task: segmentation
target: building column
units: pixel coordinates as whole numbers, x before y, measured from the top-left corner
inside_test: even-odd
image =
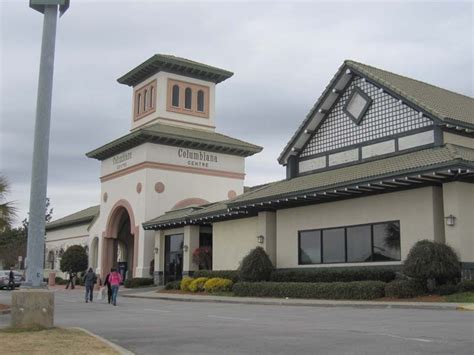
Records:
[[[269,256],[275,268],[277,266],[276,263],[276,212],[268,211],[258,212],[258,217],[257,236],[263,236],[263,244],[259,244],[259,246],[262,246]]]
[[[145,230],[140,227],[140,236],[138,240],[138,253],[134,254],[139,258],[136,264],[136,269],[133,277],[150,277],[150,263],[154,256],[153,253],[155,241],[155,232],[153,231]],[[135,243],[135,247],[137,246]]]
[[[192,276],[193,272],[199,269],[197,265],[192,261],[192,255],[195,249],[199,247],[199,237],[200,227],[193,225],[188,225],[184,227],[183,263],[183,276]]]
[[[154,255],[155,259],[154,268],[154,281],[155,285],[164,285],[164,268],[165,246],[165,242],[164,231],[160,230],[155,232],[154,239],[155,244],[154,249]]]

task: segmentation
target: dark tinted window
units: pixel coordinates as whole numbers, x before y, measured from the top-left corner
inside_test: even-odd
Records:
[[[400,226],[398,222],[391,222],[389,223],[377,224],[373,226],[374,249],[373,258],[374,261],[394,261],[401,260],[400,251]]]
[[[371,241],[371,225],[367,225],[363,226],[347,227],[347,262],[366,262],[371,261],[372,252]]]
[[[323,231],[323,263],[330,263],[345,262],[345,237],[344,228],[339,228],[337,229],[331,229]]]
[[[204,92],[201,90],[199,90],[197,94],[197,110],[201,112],[204,112]]]
[[[300,264],[316,264],[321,263],[321,231],[305,231],[300,233],[299,238],[299,258]]]

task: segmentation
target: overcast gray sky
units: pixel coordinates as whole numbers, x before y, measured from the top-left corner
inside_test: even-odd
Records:
[[[263,152],[247,160],[247,186],[284,178],[284,168],[278,165],[276,158],[338,68],[345,59],[352,59],[434,84],[473,97],[473,3],[469,1],[428,2],[424,1],[373,2],[351,1],[340,2],[304,1],[111,1],[71,0],[70,10],[59,21],[56,49],[48,192],[56,218],[98,203],[100,198],[99,162],[85,157],[85,153],[127,133],[130,128],[131,88],[118,84],[115,79],[156,53],[173,54],[233,71],[236,75],[217,86],[216,107],[217,131],[264,146]],[[8,178],[11,184],[9,199],[15,201],[19,210],[18,221],[25,217],[28,209],[34,122],[42,24],[42,15],[28,7],[28,0],[2,0],[0,6],[1,35],[0,152],[0,172]]]

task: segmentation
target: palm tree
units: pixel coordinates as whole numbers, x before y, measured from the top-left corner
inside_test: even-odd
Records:
[[[13,221],[16,216],[16,209],[11,201],[6,201],[6,196],[9,191],[9,186],[8,182],[4,176],[0,175],[0,232],[4,231],[8,228],[10,228]]]

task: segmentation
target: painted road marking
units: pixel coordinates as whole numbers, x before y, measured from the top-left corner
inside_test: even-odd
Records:
[[[169,313],[172,311],[168,310],[152,309],[142,309],[146,311],[151,311],[165,313]]]
[[[246,321],[250,321],[253,319],[248,318],[244,318],[230,317],[214,315],[208,315],[208,318],[222,319],[229,320],[237,320]]]

